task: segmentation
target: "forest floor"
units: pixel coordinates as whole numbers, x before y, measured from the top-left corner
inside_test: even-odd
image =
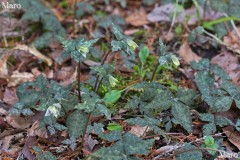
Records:
[[[195,160],[208,159],[240,159],[240,50],[239,1],[177,0],[94,0],[90,1],[72,0],[17,0],[13,2],[9,0],[1,0],[0,15],[0,135],[0,151],[2,160],[23,159],[77,159],[77,158],[110,160],[133,159],[160,159],[164,160],[169,159]]]

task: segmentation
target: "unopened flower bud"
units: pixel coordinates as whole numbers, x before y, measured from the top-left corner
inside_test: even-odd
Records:
[[[133,40],[129,39],[127,39],[127,43],[129,47],[133,50],[134,50],[138,47],[139,47]]]

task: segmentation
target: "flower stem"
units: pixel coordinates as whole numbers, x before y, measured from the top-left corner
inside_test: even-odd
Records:
[[[159,66],[159,63],[156,64],[158,65],[156,65],[151,78],[150,82],[152,82],[155,76],[157,70]]]
[[[101,79],[100,82],[98,82],[100,78],[100,77],[101,76],[97,75],[94,87],[94,91],[97,92],[99,85],[100,87]],[[107,58],[111,52],[111,50],[105,54],[102,60],[100,65],[102,66],[104,64],[107,59]]]
[[[87,117],[87,121],[84,127],[83,134],[80,147],[79,151],[81,152],[83,148],[84,144],[84,140],[88,125],[90,120],[91,115],[91,111],[90,113],[88,113]],[[100,77],[101,76],[97,75],[94,87],[94,91],[97,92],[97,91],[102,80],[102,78],[100,81],[98,85],[98,82]],[[101,66],[104,64],[107,59],[107,58],[111,52],[112,51],[110,51],[106,53],[103,58],[101,62]],[[80,69],[80,64],[78,68]],[[80,96],[80,101],[81,99],[81,94]],[[80,87],[79,90],[80,92]]]
[[[80,67],[80,62],[78,62],[77,74],[78,88],[78,99],[80,104],[82,99],[81,96],[81,92],[80,79],[81,74]]]
[[[87,121],[84,127],[83,134],[80,147],[80,153],[82,151],[84,144],[84,140],[87,129],[89,121],[90,121],[91,113],[92,112],[88,113],[87,117]]]

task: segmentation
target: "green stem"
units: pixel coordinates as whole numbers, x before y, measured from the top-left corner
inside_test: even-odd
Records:
[[[81,152],[83,148],[84,144],[84,139],[87,129],[90,119],[91,115],[91,111],[90,113],[88,113],[87,117],[87,121],[84,127],[83,134],[80,147],[79,151]],[[99,86],[102,80],[101,79],[98,85],[98,82],[100,77],[98,74],[97,76],[94,87],[94,91],[97,92]],[[101,62],[101,66],[104,64],[107,58],[111,52],[112,51],[110,51],[106,53]]]
[[[94,91],[97,92],[99,85],[100,87],[101,79],[100,82],[98,82],[100,78],[100,77],[101,76],[97,75],[94,87]],[[104,64],[107,59],[107,58],[111,52],[111,50],[105,54],[102,60],[100,65],[102,66]]]
[[[154,78],[156,73],[159,66],[159,63],[156,64],[158,65],[156,65],[151,78],[150,82],[152,82]]]
[[[80,67],[80,62],[78,62],[77,74],[78,88],[78,99],[80,104],[81,102],[81,98],[82,100],[81,95],[81,89],[80,82],[81,84],[80,79],[81,74]]]
[[[80,153],[82,151],[84,144],[84,140],[87,129],[89,121],[90,121],[91,113],[92,112],[88,113],[87,117],[87,121],[84,127],[83,134],[80,147]]]

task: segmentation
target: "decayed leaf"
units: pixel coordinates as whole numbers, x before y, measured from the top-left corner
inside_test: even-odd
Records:
[[[31,153],[30,149],[32,146],[36,146],[37,145],[37,141],[35,136],[29,136],[26,141],[23,147],[22,152],[27,159],[35,159],[36,157]]]
[[[0,58],[0,77],[3,78],[7,78],[8,76],[8,75],[7,60],[10,55],[8,54],[3,54]]]
[[[48,66],[51,66],[53,62],[52,61],[52,60],[41,53],[34,47],[29,47],[26,45],[17,45],[14,49],[22,50],[26,51],[35,56],[41,60],[42,60],[46,63],[47,63]]]
[[[31,124],[31,122],[24,118],[19,116],[10,115],[9,114],[6,118],[8,124],[15,128],[19,129],[23,129],[28,128]]]
[[[228,49],[232,50],[232,51],[237,53],[240,54],[240,40],[238,36],[235,32],[236,31],[231,31],[233,32],[229,32],[227,36],[224,37],[224,41],[223,41],[225,45],[226,45]],[[236,29],[239,31],[237,32],[240,32],[240,28]]]
[[[236,131],[233,130],[235,129],[231,126],[230,126],[223,128],[223,130],[226,135],[231,143],[234,144],[240,151],[240,132]]]
[[[4,94],[3,101],[8,104],[10,105],[14,105],[18,100],[18,98],[16,94],[16,89],[14,88],[6,88]]]
[[[17,71],[14,71],[12,75],[10,76],[8,80],[9,80],[8,83],[8,87],[12,87],[16,86],[21,83],[31,81],[35,80],[34,79],[34,77],[32,73],[25,72],[21,72],[21,73]]]
[[[4,37],[16,37],[24,35],[24,31],[23,30],[28,24],[27,25],[26,21],[22,21],[15,18],[6,17],[4,16],[0,16],[1,27],[0,28],[0,35]],[[5,4],[8,2],[10,1],[6,1]],[[3,2],[2,0],[1,2]]]
[[[175,11],[178,10],[176,15],[175,22],[180,22],[187,21],[188,25],[193,25],[197,23],[198,22],[198,18],[196,8],[194,7],[187,9],[178,9],[181,7],[174,5],[176,4],[168,4],[158,7],[154,8],[153,11],[148,14],[147,19],[152,22],[166,21],[170,21],[172,20],[172,16]],[[209,8],[204,12],[202,7],[200,5],[199,7],[200,17],[204,20],[214,20],[221,17],[224,14],[213,11]],[[189,19],[185,18],[188,17]]]
[[[147,127],[149,126],[142,127],[137,125],[136,126],[132,126],[130,131],[129,132],[137,136],[138,137],[145,136],[143,135],[151,129]]]
[[[126,18],[126,21],[127,23],[137,27],[140,26],[142,26],[147,24],[150,22],[147,20],[147,16],[146,13],[144,9],[140,9],[140,10],[130,15]]]
[[[48,138],[48,132],[46,128],[46,127],[39,128],[40,123],[38,120],[36,121],[32,124],[31,128],[28,129],[28,135],[31,136],[36,136],[36,135],[42,138]]]
[[[181,46],[178,52],[179,56],[187,63],[190,64],[191,61],[195,61],[197,62],[202,58],[200,57],[195,53],[193,52],[189,45],[187,41],[185,40]]]
[[[217,64],[223,68],[225,70],[232,80],[233,83],[239,86],[240,86],[240,65],[238,61],[238,57],[234,55],[230,52],[228,50],[224,49],[220,54],[212,58],[211,63],[216,64]],[[239,46],[240,48],[240,45]]]
[[[87,138],[84,139],[86,139],[84,147],[85,149],[85,147],[91,151],[92,151],[95,145],[98,144],[98,141],[94,139],[93,140],[91,135],[89,135],[85,137]]]

